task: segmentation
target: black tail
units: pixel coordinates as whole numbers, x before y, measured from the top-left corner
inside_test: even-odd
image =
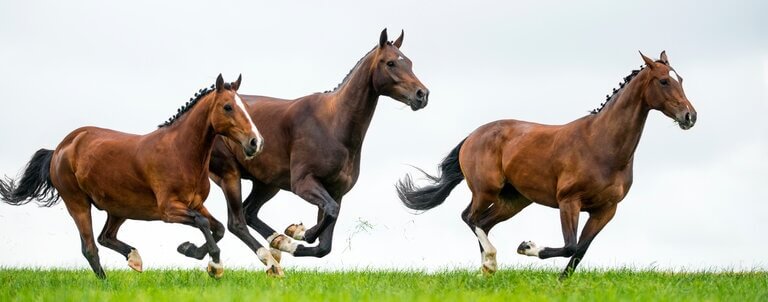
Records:
[[[396,184],[396,187],[399,197],[406,207],[416,210],[427,210],[442,204],[450,193],[460,182],[464,180],[464,176],[460,168],[459,159],[459,152],[465,140],[462,140],[443,160],[439,166],[439,176],[433,176],[419,169],[432,183],[424,187],[418,187],[414,185],[412,178],[408,174]]]
[[[0,180],[0,200],[12,205],[22,205],[36,199],[39,205],[49,207],[53,205],[59,200],[59,196],[50,179],[50,167],[53,151],[45,149],[41,149],[36,152],[28,163],[20,182],[17,184],[13,179],[6,177],[6,180]]]

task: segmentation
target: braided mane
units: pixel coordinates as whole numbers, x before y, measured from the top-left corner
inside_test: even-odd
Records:
[[[596,108],[590,111],[591,114],[597,114],[607,105],[609,101],[613,100],[616,95],[635,77],[639,74],[639,72],[645,68],[641,65],[639,70],[634,70],[627,76],[623,78],[623,82],[619,83],[619,89],[614,88],[611,95],[606,95],[606,102],[601,103],[599,108]]]
[[[337,86],[332,90],[327,90],[322,93],[336,92],[348,79],[354,70],[358,68],[361,62],[372,52],[378,48],[378,46],[376,46],[368,52],[361,58],[358,61],[354,66]],[[388,40],[387,45],[393,45],[393,41],[389,41]]]
[[[182,116],[187,112],[202,99],[207,95],[215,90],[215,83],[209,87],[201,88],[198,92],[194,94],[194,97],[190,98],[188,102],[187,102],[177,110],[177,113],[175,114],[166,121],[158,125],[158,128],[166,127],[171,125]],[[225,83],[224,86],[225,89],[231,89],[231,83]]]

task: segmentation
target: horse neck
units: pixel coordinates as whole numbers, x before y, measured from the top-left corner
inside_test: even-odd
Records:
[[[633,155],[640,140],[649,111],[643,100],[643,95],[641,89],[643,85],[642,75],[638,75],[631,81],[606,105],[604,109],[597,113],[592,124],[594,144],[604,150],[600,155],[617,167],[623,167],[631,163]]]
[[[211,102],[213,101],[215,92],[212,92],[201,100],[179,119],[169,127],[165,135],[170,137],[170,143],[175,151],[177,156],[185,162],[191,163],[195,167],[199,166],[202,169],[207,169],[210,158],[210,153],[216,133],[210,123]]]
[[[333,133],[339,141],[351,148],[360,150],[364,138],[371,121],[377,105],[379,94],[375,90],[372,83],[372,61],[376,51],[373,51],[362,59],[347,78],[331,96],[329,109],[333,111],[332,118],[333,128]]]

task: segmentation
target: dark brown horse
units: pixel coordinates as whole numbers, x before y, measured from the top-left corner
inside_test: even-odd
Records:
[[[41,149],[34,154],[18,184],[10,179],[0,182],[0,196],[7,204],[20,205],[35,199],[42,205],[53,206],[61,196],[79,231],[83,254],[98,277],[106,277],[101,266],[92,227],[91,205],[108,213],[106,224],[98,239],[99,243],[124,255],[130,267],[138,271],[142,271],[142,261],[136,249],[116,238],[119,227],[126,219],[145,220],[160,220],[170,223],[181,223],[199,228],[203,233],[212,260],[208,265],[208,273],[217,278],[224,274],[216,242],[224,235],[224,226],[213,218],[203,204],[209,192],[208,167],[211,149],[216,135],[224,135],[236,145],[244,158],[251,158],[262,149],[263,141],[236,92],[240,85],[240,77],[235,83],[225,84],[220,74],[213,89],[203,89],[175,116],[155,131],[145,135],[134,135],[96,127],[83,127],[72,132],[53,150]]]
[[[482,271],[488,275],[496,271],[496,250],[487,238],[487,234],[497,223],[509,219],[533,202],[559,209],[565,245],[561,248],[539,247],[532,242],[523,242],[518,248],[518,253],[543,259],[551,257],[572,257],[560,278],[567,277],[582,260],[589,245],[598,233],[613,217],[618,203],[625,197],[632,183],[633,155],[638,144],[650,110],[658,110],[674,120],[683,129],[692,128],[696,121],[696,112],[687,99],[681,85],[682,80],[669,65],[666,54],[662,52],[658,62],[641,55],[646,67],[632,72],[601,108],[594,110],[592,114],[563,125],[546,125],[514,120],[500,120],[481,126],[455,147],[441,163],[439,177],[427,176],[433,184],[420,188],[415,186],[409,174],[397,184],[398,195],[407,207],[418,210],[427,210],[442,203],[453,188],[465,178],[472,193],[471,203],[462,214],[463,219],[478,238],[483,261]],[[577,242],[578,219],[580,210],[589,213],[589,218]]]
[[[275,248],[297,256],[323,257],[331,251],[332,237],[342,198],[354,186],[360,171],[361,148],[380,95],[388,96],[408,105],[415,111],[427,105],[429,92],[413,73],[411,61],[399,49],[403,41],[403,34],[393,42],[388,42],[386,29],[381,32],[378,44],[359,61],[336,89],[323,93],[317,93],[292,100],[285,100],[268,97],[243,95],[244,101],[249,104],[249,113],[269,142],[261,155],[252,160],[246,160],[240,152],[235,152],[236,142],[218,138],[213,150],[210,168],[212,180],[223,189],[229,206],[229,230],[251,247],[262,260],[271,252],[260,248],[246,227],[251,226]],[[271,228],[258,217],[259,209],[282,189],[290,191],[319,208],[317,225],[306,230],[303,225],[291,225],[285,232],[289,237],[311,243],[320,238],[317,246],[300,245]],[[243,204],[241,204],[241,178],[253,181],[253,189]],[[272,254],[279,257],[280,251],[272,249]]]

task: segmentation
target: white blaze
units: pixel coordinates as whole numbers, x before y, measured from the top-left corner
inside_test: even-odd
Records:
[[[679,81],[679,77],[678,76],[674,70],[670,69],[668,74],[670,78],[671,78],[676,81]]]
[[[257,149],[260,150],[263,143],[263,138],[252,120],[252,119],[247,110],[242,100],[236,92],[235,94],[235,102],[237,106],[241,109],[246,117],[252,128],[252,132],[256,135],[257,139],[257,143],[258,145]]]

